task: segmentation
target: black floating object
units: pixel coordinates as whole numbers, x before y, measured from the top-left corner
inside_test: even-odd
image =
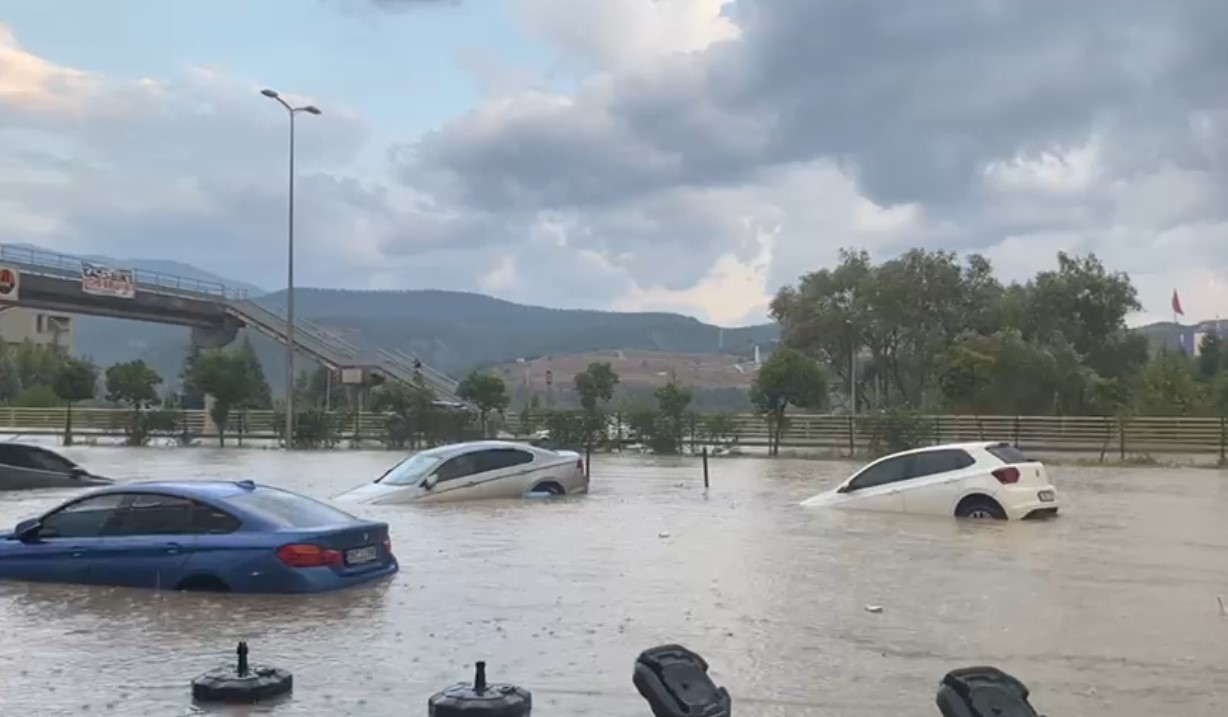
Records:
[[[715,684],[708,674],[708,664],[701,656],[679,645],[670,644],[645,650],[637,657],[633,675],[633,682],[638,692],[649,704],[655,717],[731,717],[731,697],[726,689]]]
[[[235,668],[221,667],[201,675],[192,681],[192,696],[195,701],[209,703],[256,703],[266,701],[291,692],[293,687],[293,675],[284,669],[260,665],[249,665],[247,642],[239,642],[237,649],[237,664]]]
[[[531,713],[532,699],[529,691],[517,686],[508,684],[488,684],[486,677],[486,663],[479,660],[476,664],[474,683],[457,683],[433,695],[428,701],[429,717],[529,717]]]
[[[936,698],[937,706],[944,717],[1040,717],[1028,701],[1029,690],[1020,680],[996,668],[988,666],[979,666],[953,670],[943,677]]]

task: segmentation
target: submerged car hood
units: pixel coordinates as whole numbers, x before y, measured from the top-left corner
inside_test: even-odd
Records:
[[[834,488],[820,493],[801,501],[800,505],[807,507],[817,507],[829,505],[840,502],[844,495],[838,492],[839,488]]]
[[[373,482],[362,485],[340,494],[333,498],[334,502],[345,503],[368,504],[377,502],[382,498],[403,492],[412,493],[417,491],[416,487],[403,485],[391,486]]]

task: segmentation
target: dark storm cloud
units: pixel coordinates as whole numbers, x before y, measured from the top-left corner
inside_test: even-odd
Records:
[[[841,161],[870,197],[880,202],[959,202],[989,161],[1082,142],[1100,125],[1112,125],[1125,135],[1157,131],[1179,145],[1189,109],[1220,101],[1228,58],[1228,5],[1212,0],[932,0],[906,4],[893,0],[739,0],[734,14],[743,31],[741,41],[717,45],[704,53],[676,56],[637,73],[592,81],[571,100],[530,96],[479,110],[442,128],[402,154],[407,180],[435,180],[435,189],[460,201],[487,208],[588,206],[625,200],[667,187],[739,182],[761,168],[820,158]]]

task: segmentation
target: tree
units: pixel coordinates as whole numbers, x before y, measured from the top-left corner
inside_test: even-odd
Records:
[[[586,444],[591,449],[593,442],[593,436],[599,431],[604,432],[605,422],[600,408],[609,402],[613,396],[613,392],[620,380],[618,374],[614,372],[609,362],[591,362],[584,372],[576,374],[573,378],[574,386],[584,412]]]
[[[783,344],[823,363],[842,389],[848,385],[851,357],[858,355],[857,384],[858,396],[880,396],[880,407],[917,411],[948,410],[1035,413],[1057,410],[1067,415],[1091,410],[1090,388],[1096,379],[1134,380],[1149,360],[1146,337],[1127,328],[1124,318],[1139,307],[1134,287],[1127,275],[1108,271],[1094,255],[1080,257],[1058,253],[1056,270],[1042,271],[1027,283],[1003,287],[995,278],[989,261],[975,254],[960,261],[953,253],[913,250],[877,265],[864,251],[844,250],[836,267],[803,275],[796,286],[782,289],[771,304],[772,317],[780,324]]]
[[[1193,366],[1184,353],[1162,350],[1144,369],[1140,377],[1139,399],[1141,412],[1145,415],[1162,416],[1176,416],[1195,415],[1208,404],[1206,386],[1197,379]]]
[[[202,355],[196,360],[191,378],[192,383],[204,394],[213,398],[212,404],[209,408],[210,417],[218,430],[219,446],[225,447],[225,436],[232,410],[251,402],[263,379],[263,373],[253,374],[252,367],[241,353],[215,350]]]
[[[244,336],[238,350],[238,360],[244,367],[244,374],[249,382],[247,398],[241,404],[241,408],[266,410],[273,407],[272,393],[261,363],[248,336]]]
[[[573,379],[574,386],[582,407],[587,411],[595,411],[600,403],[607,403],[612,399],[614,390],[621,379],[608,362],[594,362],[589,364],[585,371],[575,375]]]
[[[190,342],[179,373],[180,387],[180,405],[183,409],[192,410],[199,410],[205,407],[204,393],[195,382],[196,367],[202,355],[201,349],[194,342]]]
[[[1199,376],[1205,381],[1214,381],[1224,366],[1225,358],[1228,353],[1225,349],[1224,341],[1214,330],[1202,336],[1199,347],[1199,354],[1197,359]]]
[[[130,406],[136,411],[153,406],[158,400],[157,388],[164,380],[142,360],[134,360],[109,366],[105,373],[106,396],[109,401]]]
[[[457,396],[477,407],[483,434],[487,434],[487,418],[491,411],[501,412],[506,409],[510,402],[505,383],[502,378],[494,375],[473,371],[462,380],[457,389]]]
[[[986,333],[994,329],[1001,289],[987,260],[975,254],[961,264],[953,253],[914,250],[875,267],[865,251],[842,250],[838,267],[804,275],[796,288],[786,287],[773,300],[770,313],[781,326],[783,344],[827,365],[843,387],[848,385],[851,358],[868,351],[870,371],[858,371],[859,395],[866,395],[867,380],[875,381],[873,388],[887,403],[920,407],[932,386],[945,351],[960,338],[970,333]]]
[[[758,413],[766,418],[769,430],[769,454],[778,456],[780,443],[786,426],[786,411],[789,406],[806,409],[817,409],[823,405],[827,392],[824,372],[816,363],[799,352],[789,348],[781,348],[773,353],[760,368],[751,390],[751,399]]]
[[[313,372],[301,371],[296,381],[295,391],[296,401],[296,408],[327,408],[331,410],[344,407],[348,404],[347,387],[337,380],[332,371],[325,367],[319,365]]]
[[[63,442],[66,447],[73,444],[72,427],[72,409],[76,402],[94,399],[97,390],[98,368],[91,362],[85,359],[69,358],[58,366],[53,381],[52,387],[56,396],[67,404]]]
[[[530,396],[528,401],[519,413],[519,434],[532,437],[537,432],[541,415],[540,400],[536,392]]]
[[[655,390],[654,395],[658,403],[658,409],[662,423],[661,430],[656,431],[654,449],[658,452],[679,453],[683,445],[688,411],[693,400],[693,392],[688,388],[680,384],[674,377],[667,384]]]
[[[109,366],[105,373],[106,396],[109,401],[129,406],[132,410],[127,430],[129,445],[144,445],[152,431],[166,429],[165,418],[162,412],[146,411],[158,402],[157,387],[164,381],[160,375],[141,360],[134,360]]]
[[[390,414],[385,423],[385,444],[391,448],[415,447],[420,439],[424,442],[430,442],[430,417],[435,399],[435,394],[426,385],[422,377],[418,375],[413,386],[400,383],[385,384],[374,396],[372,402],[373,410]]]

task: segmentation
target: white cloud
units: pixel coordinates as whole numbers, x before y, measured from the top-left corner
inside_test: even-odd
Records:
[[[729,322],[756,321],[776,287],[833,260],[840,246],[866,247],[880,259],[914,246],[986,252],[1005,278],[1022,279],[1053,264],[1056,250],[1091,252],[1135,277],[1149,316],[1164,316],[1172,289],[1179,288],[1190,317],[1220,314],[1228,298],[1228,97],[1222,92],[1222,48],[1228,45],[1228,7],[1203,0],[1026,0],[897,2],[893,0],[518,0],[519,17],[577,73],[576,88],[567,94],[546,91],[533,78],[500,72],[496,56],[470,55],[464,61],[482,69],[490,99],[430,132],[393,149],[389,177],[367,174],[354,161],[370,136],[364,119],[321,102],[328,114],[300,122],[300,269],[307,282],[383,288],[438,287],[495,291],[508,298],[550,305],[682,310]],[[0,30],[0,216],[14,241],[128,256],[173,256],[243,280],[274,286],[282,281],[285,191],[285,114],[255,93],[259,84],[208,69],[121,83],[24,52],[8,32]]]
[[[582,60],[589,68],[606,71],[620,71],[647,66],[664,56],[703,50],[716,43],[738,37],[739,29],[723,12],[730,3],[726,0],[519,0],[520,13],[530,31],[570,56]]]

